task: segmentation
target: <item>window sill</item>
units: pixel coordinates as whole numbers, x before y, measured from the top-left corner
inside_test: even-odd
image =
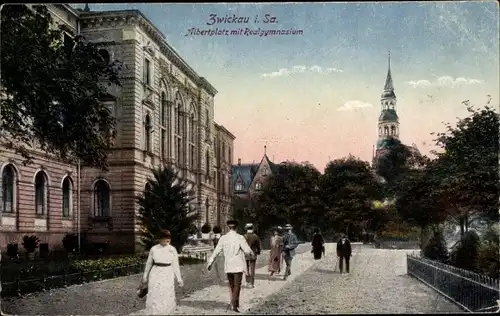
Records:
[[[154,157],[154,155],[151,151],[147,150],[143,150],[144,157],[145,156]]]
[[[62,218],[62,220],[72,220],[71,216],[69,215],[63,215]]]
[[[2,212],[0,213],[2,217],[16,217],[16,213],[15,211],[13,212]]]
[[[47,215],[43,214],[35,214],[35,218],[40,219],[47,219]]]
[[[90,217],[89,220],[93,222],[107,222],[111,221],[112,218],[109,216],[93,216],[95,217]]]

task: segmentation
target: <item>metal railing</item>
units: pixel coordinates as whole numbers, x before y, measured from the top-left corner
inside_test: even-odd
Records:
[[[85,271],[71,272],[64,270],[62,274],[54,275],[29,275],[24,279],[18,278],[14,281],[2,282],[2,296],[6,297],[11,296],[17,296],[25,294],[43,291],[75,285],[109,279],[131,275],[143,273],[146,261],[144,258],[144,262],[123,266],[119,266],[106,269],[98,269],[91,271]],[[180,257],[199,260],[206,262],[208,258],[209,251],[194,251],[182,253]],[[2,267],[2,273],[12,273],[9,268]]]
[[[448,265],[418,256],[414,254],[407,254],[407,273],[429,286],[461,307],[468,312],[488,311],[498,306],[497,302],[500,298],[499,280]]]

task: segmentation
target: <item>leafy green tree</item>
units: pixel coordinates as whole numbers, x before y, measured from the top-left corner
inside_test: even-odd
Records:
[[[137,219],[142,227],[141,236],[141,240],[146,249],[150,249],[160,238],[162,229],[168,229],[172,235],[172,245],[176,247],[177,251],[181,252],[184,245],[187,241],[189,235],[192,231],[195,221],[199,219],[199,215],[190,210],[189,204],[193,199],[194,194],[189,189],[186,184],[180,181],[178,175],[171,167],[165,166],[153,170],[153,177],[148,180],[146,187],[143,193],[136,197],[139,208]]]
[[[440,187],[439,194],[446,203],[453,218],[460,224],[462,236],[467,232],[472,217],[479,218],[488,218],[493,222],[498,222],[499,196],[500,187],[498,163],[499,141],[499,114],[488,105],[481,109],[474,109],[467,101],[463,101],[471,115],[464,119],[460,119],[455,128],[447,123],[445,133],[437,133],[437,144],[442,147],[443,152],[437,153],[439,161],[440,173],[443,177]]]
[[[272,174],[257,197],[255,203],[256,222],[260,225],[259,231],[263,232],[274,226],[289,223],[293,226],[299,238],[304,238],[306,234],[306,228],[309,226],[315,226],[322,221],[318,185],[320,174],[318,170],[310,164],[306,163],[302,163],[286,162],[279,165],[276,172]]]
[[[429,258],[427,259],[435,260],[440,262],[447,263],[449,259],[449,255],[447,246],[442,231],[439,229],[435,229],[433,235],[425,247],[424,246],[423,253],[424,257]]]
[[[42,5],[35,5],[30,8],[25,5],[6,5],[2,7],[1,22],[1,85],[4,96],[1,101],[0,112],[0,141],[9,148],[23,155],[29,162],[32,158],[29,150],[34,143],[43,150],[56,154],[60,160],[71,161],[78,157],[84,164],[97,167],[106,167],[107,149],[114,132],[115,119],[101,101],[108,96],[106,83],[120,85],[118,78],[122,68],[121,62],[109,60],[109,55],[96,44],[86,42],[82,36],[77,36],[74,41],[62,42],[63,35],[60,29],[56,27],[46,7]]]
[[[479,264],[479,253],[481,245],[480,239],[476,232],[472,231],[468,231],[463,237],[452,252],[451,255],[451,264],[456,267],[474,272],[478,272]]]
[[[360,223],[370,221],[375,222],[380,219],[379,215],[384,214],[372,206],[373,200],[380,200],[382,196],[381,186],[370,169],[369,164],[350,155],[349,157],[335,160],[328,164],[323,175],[321,176],[319,190],[320,188],[322,203],[325,209],[322,219],[325,226],[344,232],[359,225]]]
[[[428,163],[426,168],[422,170],[412,170],[406,173],[406,175],[399,183],[398,195],[395,204],[397,212],[401,219],[413,225],[418,226],[421,230],[421,234],[420,241],[423,250],[428,239],[427,234],[430,228],[435,227],[448,217],[447,209],[445,203],[441,198],[438,193],[443,178],[442,169],[437,167],[438,161],[436,160]]]

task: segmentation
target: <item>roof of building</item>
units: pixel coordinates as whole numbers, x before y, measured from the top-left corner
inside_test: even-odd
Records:
[[[243,187],[245,191],[248,189],[254,178],[259,168],[261,163],[248,163],[246,164],[237,164],[232,166],[232,182],[233,188],[236,184],[239,177],[243,182]],[[267,160],[268,165],[269,165],[272,173],[276,172],[278,169],[278,165],[274,163],[270,160],[266,154],[262,157]]]
[[[393,109],[387,109],[382,111],[379,117],[379,122],[388,121],[398,122],[399,120],[399,118],[395,110]]]

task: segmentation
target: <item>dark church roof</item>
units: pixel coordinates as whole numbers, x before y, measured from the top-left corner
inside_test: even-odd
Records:
[[[387,109],[382,111],[379,117],[379,122],[387,121],[391,121],[398,122],[399,119],[397,114],[395,110],[393,109]]]

